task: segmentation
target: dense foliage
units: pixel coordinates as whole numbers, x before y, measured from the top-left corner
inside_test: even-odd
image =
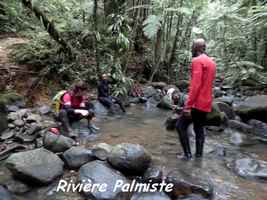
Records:
[[[64,83],[76,79],[84,79],[94,84],[102,72],[109,72],[117,83],[114,88],[116,95],[125,95],[132,82],[131,78],[150,81],[161,80],[171,83],[175,83],[188,78],[188,70],[191,58],[190,46],[193,39],[197,37],[204,37],[208,42],[208,54],[214,57],[218,65],[218,76],[224,75],[229,83],[236,85],[244,84],[254,86],[267,84],[267,8],[266,1],[261,0],[244,0],[240,1],[224,0],[127,0],[18,0],[0,1],[0,32],[13,32],[31,39],[28,43],[17,48],[13,55],[17,62],[29,64],[35,66],[35,70],[40,71],[46,68],[47,75],[52,74],[60,74]]]

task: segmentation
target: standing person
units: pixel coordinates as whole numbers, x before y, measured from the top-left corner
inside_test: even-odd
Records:
[[[214,61],[205,53],[206,45],[204,39],[198,39],[193,42],[192,49],[192,55],[193,57],[191,67],[191,80],[190,84],[188,97],[186,101],[185,105],[183,109],[182,115],[177,122],[176,127],[184,153],[184,159],[191,159],[192,157],[187,129],[190,123],[193,122],[194,130],[196,137],[196,152],[195,154],[196,158],[202,157],[205,138],[204,127],[205,120],[207,113],[211,112],[212,108],[213,95],[212,92],[213,82],[215,78],[216,70],[216,65]]]
[[[126,111],[122,103],[119,99],[115,97],[110,95],[110,91],[109,86],[110,83],[108,79],[108,75],[107,74],[103,74],[100,81],[98,88],[98,98],[99,102],[109,109],[113,112],[114,104],[118,104],[123,112],[127,112]]]
[[[94,132],[100,129],[91,123],[91,122],[94,117],[95,117],[94,108],[93,104],[85,97],[85,92],[87,91],[87,87],[85,83],[84,82],[80,82],[76,84],[75,83],[74,87],[70,90],[64,93],[61,98],[61,102],[59,114],[59,120],[62,123],[65,134],[70,137],[75,137],[71,128],[71,123],[81,120],[82,118],[86,118],[88,121],[88,127],[91,132],[92,133],[96,133]]]

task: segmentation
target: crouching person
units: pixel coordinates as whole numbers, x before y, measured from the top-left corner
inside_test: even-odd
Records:
[[[85,94],[87,90],[87,86],[84,82],[80,82],[76,84],[75,84],[73,88],[70,90],[65,92],[60,98],[60,107],[58,116],[59,120],[62,124],[65,134],[69,137],[76,137],[71,127],[71,124],[76,121],[78,121],[84,118],[88,119],[88,127],[90,131],[90,133],[95,133],[99,128],[92,124],[91,120],[95,117],[94,108],[93,104],[86,98]]]

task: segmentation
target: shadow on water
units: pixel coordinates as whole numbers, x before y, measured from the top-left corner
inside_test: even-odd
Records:
[[[266,195],[267,191],[267,183],[253,180],[247,180],[236,175],[232,170],[227,167],[227,163],[232,161],[237,158],[247,155],[258,159],[267,160],[267,156],[266,145],[258,143],[250,145],[242,146],[232,144],[230,135],[227,130],[220,133],[207,132],[207,136],[205,150],[205,157],[201,160],[194,160],[187,162],[178,159],[177,154],[182,152],[178,139],[178,134],[174,131],[165,131],[164,124],[166,117],[171,113],[166,111],[160,110],[152,106],[143,106],[137,105],[129,108],[127,114],[121,116],[102,118],[96,123],[101,129],[100,133],[93,140],[87,142],[88,147],[99,142],[104,142],[110,144],[116,144],[124,142],[141,144],[152,153],[154,164],[162,166],[168,174],[173,171],[178,171],[191,177],[199,177],[214,185],[215,199],[218,200],[247,200],[251,199],[258,200],[262,200],[267,199]],[[193,138],[191,142],[192,152],[194,152],[194,147]],[[227,153],[225,154],[225,148]]]

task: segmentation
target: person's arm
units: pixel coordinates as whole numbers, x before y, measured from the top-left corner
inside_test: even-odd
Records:
[[[191,109],[195,102],[197,96],[198,96],[200,88],[202,84],[203,67],[201,62],[198,60],[193,60],[192,65],[192,72],[190,85],[189,90],[189,94],[185,104],[185,110],[191,110]]]

